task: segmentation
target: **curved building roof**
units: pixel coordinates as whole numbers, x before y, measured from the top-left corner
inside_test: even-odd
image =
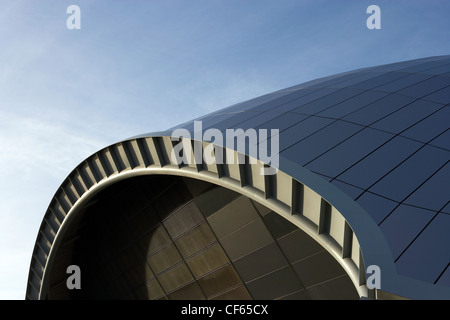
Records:
[[[225,108],[162,132],[144,134],[104,148],[79,165],[62,184],[51,203],[41,226],[31,264],[26,298],[45,298],[51,288],[50,273],[58,263],[55,257],[67,241],[67,233],[79,212],[84,212],[93,196],[124,179],[149,174],[178,176],[200,180],[235,191],[276,213],[300,229],[329,253],[346,272],[360,297],[388,298],[393,296],[417,299],[450,299],[450,129],[450,56],[439,56],[361,69],[315,80],[272,93]],[[199,131],[195,121],[201,121],[202,133],[212,128],[226,136],[227,129],[241,130],[242,135],[250,129],[278,129],[278,134],[266,137],[268,147],[278,141],[279,161],[268,163],[267,159],[251,152],[252,141],[242,150],[219,141],[213,143],[224,147],[226,155],[244,153],[247,160],[255,158],[255,164],[227,163],[192,163],[184,165],[176,162],[170,157],[175,145],[171,137],[175,129],[186,129],[192,136],[184,141],[194,147],[197,142],[205,151],[208,141]],[[381,273],[381,288],[368,289],[366,268],[371,265],[379,266]],[[275,175],[260,175],[260,170],[270,165],[279,169]],[[251,296],[251,283],[241,279]],[[242,273],[234,260],[229,258],[242,279]],[[294,270],[300,269],[299,264],[291,262]]]

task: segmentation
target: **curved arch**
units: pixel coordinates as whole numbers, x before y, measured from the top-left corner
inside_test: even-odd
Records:
[[[388,284],[382,289],[395,294],[402,295],[393,284],[398,282],[389,249],[381,233],[367,213],[338,189],[301,167],[282,158],[284,170],[270,176],[261,175],[258,171],[266,165],[259,160],[254,164],[218,164],[192,163],[185,165],[174,162],[170,155],[174,147],[169,135],[165,133],[133,138],[114,144],[99,151],[84,161],[72,171],[55,194],[46,213],[40,228],[32,258],[27,289],[27,299],[43,299],[48,289],[48,279],[55,255],[65,231],[84,204],[101,190],[121,180],[136,176],[154,174],[175,175],[193,178],[209,182],[235,191],[266,206],[300,228],[320,244],[337,260],[347,273],[361,297],[375,297],[375,292],[366,288],[365,265],[376,264],[382,269],[383,282]],[[225,152],[231,153],[236,157],[237,151],[224,148]],[[203,149],[208,144],[203,141]]]

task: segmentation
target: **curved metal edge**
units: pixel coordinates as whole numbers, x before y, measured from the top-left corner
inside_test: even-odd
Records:
[[[238,192],[266,206],[295,224],[322,245],[344,268],[349,275],[362,298],[366,297],[371,294],[365,285],[365,276],[364,265],[376,264],[382,269],[382,290],[388,292],[414,299],[438,299],[443,296],[449,296],[449,290],[397,275],[390,250],[384,237],[378,227],[368,214],[363,209],[340,190],[306,169],[286,159],[280,159],[280,171],[295,180],[308,187],[339,211],[355,234],[361,250],[361,263],[359,264],[347,256],[342,255],[342,249],[326,234],[318,232],[316,226],[303,216],[292,212],[292,207],[273,196],[268,196],[266,191],[244,184],[238,177],[222,176],[217,172],[211,172],[207,169],[200,170],[194,166],[179,167],[167,160],[167,153],[171,144],[166,141],[171,138],[166,132],[152,135],[139,136],[119,142],[101,150],[84,161],[74,169],[67,179],[72,180],[85,168],[89,169],[89,163],[102,151],[110,152],[110,162],[106,165],[116,166],[116,171],[108,175],[106,168],[101,168],[105,177],[97,177],[91,172],[93,179],[98,181],[78,187],[87,189],[71,204],[63,188],[65,181],[54,197],[41,225],[31,263],[27,291],[32,281],[33,265],[38,260],[34,257],[36,248],[40,249],[40,234],[45,234],[46,220],[51,220],[57,209],[52,208],[52,203],[56,203],[56,208],[66,207],[61,209],[63,217],[59,227],[55,226],[53,239],[46,239],[50,244],[48,252],[38,261],[40,265],[45,264],[40,281],[38,299],[43,299],[48,289],[48,275],[52,264],[54,253],[57,249],[64,233],[71,220],[86,201],[102,189],[120,180],[144,174],[166,174],[190,177],[217,184]],[[154,144],[152,150],[145,151],[141,150],[140,159],[134,161],[143,162],[137,166],[129,165],[133,160],[129,158],[123,144],[143,139],[150,139]],[[121,146],[122,155],[113,155],[112,151]],[[164,139],[166,143],[157,147],[156,139]],[[150,164],[144,158],[154,156]],[[120,168],[120,161],[127,162],[122,164],[125,168]],[[61,195],[66,196],[65,200],[61,199]],[[159,147],[168,148],[164,151]],[[161,152],[165,154],[166,160]]]

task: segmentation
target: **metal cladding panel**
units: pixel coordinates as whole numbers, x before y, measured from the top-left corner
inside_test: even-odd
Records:
[[[279,169],[295,178],[295,172],[290,172],[288,162],[302,166],[340,189],[365,210],[379,226],[393,251],[393,258],[400,274],[434,283],[449,285],[440,279],[446,272],[450,258],[450,232],[442,226],[437,228],[437,220],[446,222],[449,212],[443,210],[450,199],[450,179],[448,165],[450,160],[449,135],[449,125],[450,81],[448,76],[450,56],[439,56],[362,69],[316,80],[237,104],[195,120],[205,120],[206,128],[217,128],[223,132],[227,129],[254,128],[279,129],[280,162]],[[189,122],[179,127],[191,129],[194,122]],[[426,256],[433,251],[432,259]],[[396,257],[402,251],[401,258]]]

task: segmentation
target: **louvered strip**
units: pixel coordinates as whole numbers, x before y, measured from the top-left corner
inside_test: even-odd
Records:
[[[128,156],[124,148],[124,143],[120,143],[115,146],[115,151],[117,156],[120,157],[120,161],[121,160],[124,167],[124,170],[132,168],[132,165],[131,160]]]
[[[47,223],[45,223],[43,228],[41,230],[42,233],[45,237],[50,243],[54,243],[53,242],[56,235],[56,233],[51,227],[46,220]]]
[[[41,280],[36,274],[32,273],[30,275],[29,283],[31,284],[32,288],[36,290],[38,294],[41,284]],[[37,293],[36,296],[38,295]],[[37,300],[37,297],[36,298]]]
[[[163,138],[161,137],[154,137],[153,140],[154,146],[157,156],[158,161],[161,166],[162,167],[168,164],[170,164],[169,158],[168,158],[164,144]]]
[[[95,155],[89,159],[87,161],[92,173],[94,177],[96,182],[100,182],[102,180],[107,177],[107,176],[103,169],[99,159],[97,155]]]
[[[87,164],[83,164],[79,169],[78,168],[81,180],[88,190],[96,183],[95,179]]]
[[[71,180],[68,178],[64,184],[64,188],[63,186],[64,191],[69,198],[70,202],[73,204],[77,202],[80,197],[80,196],[77,190]]]
[[[58,217],[59,221],[63,221],[66,215],[66,211],[65,213],[62,207],[61,207],[57,201],[53,201],[50,207],[50,211],[56,216]]]
[[[291,214],[302,214],[303,202],[303,196],[304,198],[303,191],[303,184],[294,179],[292,179],[292,187],[291,210]]]
[[[117,172],[121,172],[127,168],[126,164],[123,161],[120,154],[121,153],[117,150],[117,146],[113,146],[109,148],[112,159],[114,164],[117,169]]]
[[[70,178],[77,192],[80,196],[80,197],[88,190],[83,181],[78,170],[75,170],[75,171],[71,176]]]
[[[112,156],[110,151],[107,147],[106,149],[104,149],[98,153],[98,158],[107,177],[108,177],[118,171],[117,167],[116,167]]]
[[[137,139],[136,142],[145,165],[147,167],[148,167],[155,163],[154,162],[151,155],[148,144],[146,139]]]
[[[38,246],[36,246],[36,250],[34,254],[34,258],[35,256],[36,260],[38,260],[41,265],[45,266],[47,259],[47,255],[43,250],[43,249]]]
[[[136,141],[134,140],[130,140],[132,141],[125,141],[123,144],[124,149],[127,156],[130,162],[131,168],[133,169],[139,167],[144,167],[145,163],[142,157],[138,146]]]
[[[61,191],[61,189],[60,189],[57,196],[56,195],[55,199],[58,203],[62,209],[66,216],[69,211],[70,211],[71,205],[66,198],[66,197]]]
[[[46,215],[46,220],[50,225],[53,231],[54,230],[59,230],[62,221],[60,221],[56,215],[51,211],[48,211]]]
[[[321,234],[329,234],[330,230],[331,216],[331,206],[328,202],[323,199],[321,199],[320,210],[319,214],[318,233]]]
[[[353,244],[353,232],[351,228],[347,222],[345,222],[344,227],[344,236],[342,250],[342,256],[343,258],[347,258],[351,257]]]

